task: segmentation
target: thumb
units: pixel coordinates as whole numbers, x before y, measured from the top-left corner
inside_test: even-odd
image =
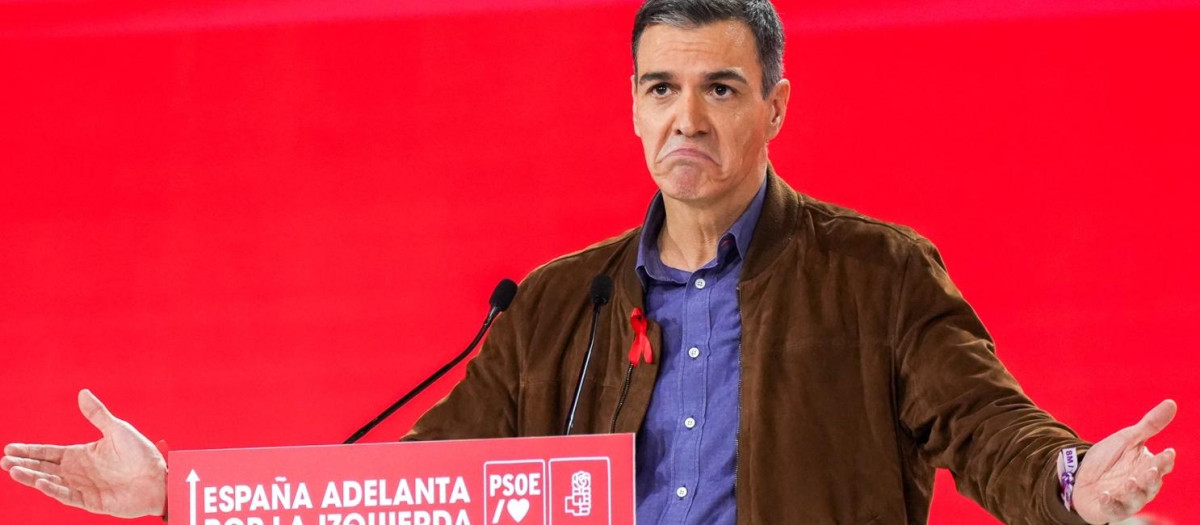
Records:
[[[1143,442],[1162,431],[1173,419],[1177,411],[1177,404],[1172,400],[1169,399],[1162,402],[1152,409],[1134,426],[1135,432],[1135,439],[1139,442]]]
[[[88,389],[84,389],[79,392],[78,398],[78,402],[81,413],[87,418],[89,422],[107,436],[110,430],[117,421],[100,400]]]

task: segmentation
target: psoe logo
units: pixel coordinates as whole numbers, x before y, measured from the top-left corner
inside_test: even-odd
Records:
[[[611,472],[609,458],[603,457],[584,457],[582,458],[554,458],[549,461],[549,499],[551,506],[548,517],[550,525],[611,525]]]
[[[484,463],[484,478],[486,484],[484,498],[484,523],[491,525],[545,525],[545,460],[518,460],[516,461],[493,461]]]
[[[592,478],[590,473],[586,471],[577,471],[572,475],[571,482],[571,494],[565,497],[565,512],[573,516],[580,517],[590,516],[592,504]]]

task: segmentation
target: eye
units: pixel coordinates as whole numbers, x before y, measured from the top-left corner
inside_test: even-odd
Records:
[[[651,88],[650,92],[657,96],[665,96],[669,94],[670,88],[665,84],[659,84],[654,85]]]
[[[713,94],[720,98],[726,98],[731,96],[736,93],[734,89],[726,85],[722,84],[715,84],[712,89]]]

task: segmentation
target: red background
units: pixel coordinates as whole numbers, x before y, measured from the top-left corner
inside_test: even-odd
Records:
[[[438,3],[293,0],[176,5],[148,2],[63,3],[34,0],[0,3],[0,441],[79,443],[97,435],[75,409],[76,390],[90,386],[116,414],[175,449],[337,443],[464,346],[486,310],[486,297],[499,277],[520,277],[540,263],[637,224],[653,191],[630,120],[628,35],[637,2],[523,0]],[[1182,413],[1151,446],[1180,449],[1176,472],[1149,511],[1187,524],[1200,516],[1187,502],[1200,477],[1191,459],[1200,449],[1200,389],[1190,382],[1197,369],[1197,176],[1200,172],[1200,6],[1196,1],[888,2],[822,0],[779,4],[788,34],[787,75],[795,85],[788,122],[770,150],[778,172],[802,192],[921,230],[941,248],[952,274],[996,337],[1001,356],[1037,402],[1093,441],[1134,421],[1163,397],[1178,399]],[[13,482],[0,482],[0,523],[115,523],[60,506]],[[933,523],[995,523],[942,477],[934,500]],[[367,438],[394,440],[453,383],[445,380]]]

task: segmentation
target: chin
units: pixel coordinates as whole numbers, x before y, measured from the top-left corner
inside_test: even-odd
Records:
[[[711,173],[689,166],[676,166],[666,173],[655,177],[657,184],[664,195],[678,201],[696,201],[705,199],[712,191],[712,180]]]

